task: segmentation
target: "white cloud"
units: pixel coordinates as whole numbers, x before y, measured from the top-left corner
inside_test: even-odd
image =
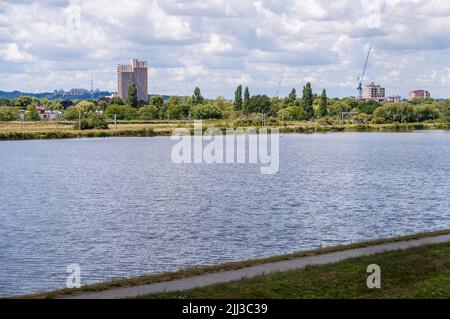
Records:
[[[5,45],[3,49],[0,49],[0,59],[2,59],[7,62],[17,63],[21,63],[28,62],[32,61],[32,56],[26,52],[19,49],[18,45],[15,43],[10,43]]]
[[[446,0],[339,0],[335,1],[321,0],[149,0],[49,0],[45,1],[29,0],[13,1],[1,0],[0,8],[0,90],[50,91],[57,88],[88,87],[91,72],[95,75],[96,85],[103,89],[114,90],[115,66],[132,58],[147,59],[151,66],[150,91],[171,94],[190,94],[194,86],[199,85],[207,96],[221,95],[232,97],[235,84],[248,83],[254,93],[274,94],[281,79],[282,85],[280,92],[288,93],[294,85],[299,91],[306,80],[313,80],[317,90],[326,87],[331,95],[355,95],[356,79],[361,70],[368,47],[374,47],[367,74],[368,78],[386,86],[388,93],[406,95],[410,89],[426,86],[437,96],[448,96],[450,51],[450,2]]]
[[[207,54],[218,54],[230,52],[233,48],[231,44],[227,42],[226,42],[220,37],[221,36],[216,34],[212,34],[208,43],[206,44],[204,48],[204,52]]]

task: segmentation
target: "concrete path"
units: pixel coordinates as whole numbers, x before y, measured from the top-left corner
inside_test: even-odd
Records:
[[[86,293],[68,298],[72,299],[108,299],[131,298],[156,293],[183,291],[212,285],[222,283],[227,283],[247,278],[252,278],[264,275],[302,269],[308,266],[314,266],[331,264],[357,257],[367,256],[390,251],[401,250],[433,244],[445,243],[450,242],[450,235],[445,235],[436,237],[426,238],[415,240],[389,243],[363,248],[354,249],[314,256],[303,257],[296,259],[261,265],[254,266],[238,270],[207,274],[189,278],[160,283],[124,288],[117,288],[100,292],[90,293]]]

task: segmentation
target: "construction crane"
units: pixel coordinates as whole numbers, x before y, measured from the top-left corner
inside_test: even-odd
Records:
[[[357,89],[359,94],[359,99],[362,99],[363,97],[363,82],[367,67],[369,59],[372,49],[372,47],[370,47],[366,58],[363,71],[361,76],[359,77],[358,78],[358,84],[359,84]]]

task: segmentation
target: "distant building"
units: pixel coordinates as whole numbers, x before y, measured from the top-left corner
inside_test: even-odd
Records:
[[[129,87],[133,84],[137,86],[138,99],[148,101],[148,63],[145,61],[139,61],[133,58],[129,65],[119,65],[117,69],[117,79],[118,95],[122,100],[126,100],[128,97],[128,93]]]
[[[41,120],[44,121],[55,121],[59,120],[63,118],[63,113],[62,111],[52,110],[46,110],[44,106],[38,105],[37,107],[36,105],[36,110],[39,114]],[[20,115],[20,120],[24,120],[26,115],[29,111],[27,110],[21,110]]]
[[[75,89],[72,89],[68,92],[64,92],[67,94],[65,95],[74,96],[78,96],[87,95],[91,94],[91,92],[85,89],[73,88]]]
[[[61,89],[59,90],[55,90],[53,93],[46,96],[50,99],[63,99],[74,100],[79,99],[83,100],[88,99],[98,99],[106,96],[110,94],[110,92],[102,91],[98,89],[93,90],[95,89],[90,90],[79,88],[75,88],[68,91],[65,91]]]
[[[391,96],[387,97],[385,101],[389,103],[402,103],[403,101],[402,97],[398,95],[394,96]]]
[[[412,100],[417,98],[418,99],[426,99],[431,98],[431,94],[429,91],[423,90],[415,90],[411,92],[410,93],[409,99]]]
[[[368,84],[367,85],[363,90],[363,100],[368,101],[373,101],[382,102],[386,100],[385,93],[385,88],[384,88],[379,85],[375,85],[373,82]]]
[[[62,118],[63,117],[63,113],[60,111],[50,111],[50,110],[48,111],[40,112],[40,114],[41,120],[48,121],[56,121]]]

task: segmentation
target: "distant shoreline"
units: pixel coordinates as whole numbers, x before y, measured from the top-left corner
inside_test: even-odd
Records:
[[[123,137],[142,137],[171,136],[173,129],[178,128],[175,126],[164,128],[151,126],[145,127],[138,125],[134,129],[133,124],[129,124],[126,129],[92,130],[81,131],[64,129],[38,130],[22,130],[24,131],[2,129],[0,125],[0,141],[40,140],[70,139],[83,138],[100,138]],[[349,132],[408,132],[422,130],[450,130],[450,123],[415,123],[393,124],[358,124],[336,125],[321,125],[313,123],[305,123],[280,127],[268,127],[268,130],[278,128],[282,134],[303,134],[326,133]],[[205,125],[205,128],[214,127],[221,129],[224,133],[228,127],[211,125]],[[187,128],[189,125],[182,125],[181,128]]]

